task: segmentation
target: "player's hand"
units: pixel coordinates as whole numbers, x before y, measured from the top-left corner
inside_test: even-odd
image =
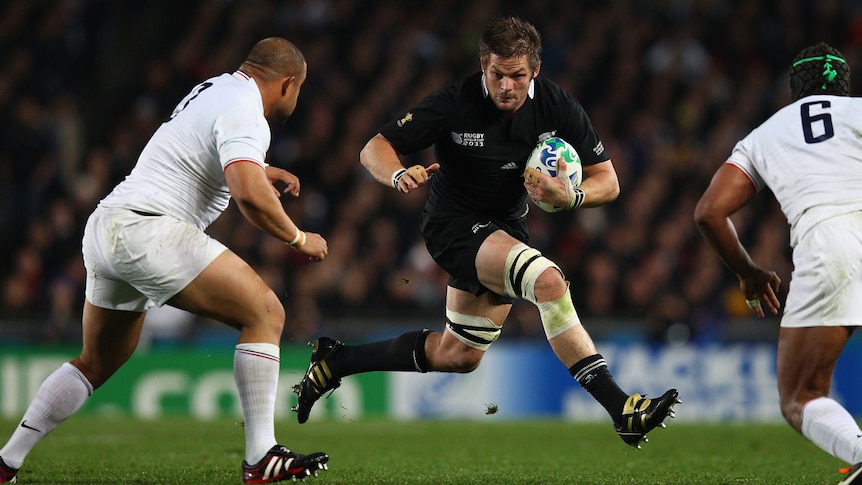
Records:
[[[269,165],[265,167],[265,172],[268,179],[273,186],[276,196],[280,197],[281,193],[276,186],[279,181],[285,184],[283,191],[284,194],[290,194],[298,198],[300,191],[300,185],[299,178],[290,172],[280,168]]]
[[[566,208],[574,196],[573,189],[569,180],[568,168],[566,164],[563,160],[559,160],[557,175],[553,177],[543,173],[536,169],[531,167],[526,169],[524,173],[524,186],[531,200],[548,203],[554,206]],[[572,191],[571,195],[567,190],[567,185],[569,191]]]
[[[418,188],[428,182],[433,174],[440,168],[440,164],[435,162],[427,167],[420,165],[415,165],[408,168],[398,179],[396,183],[396,187],[400,192],[407,193]]]
[[[765,270],[759,267],[750,275],[744,276],[739,276],[741,290],[745,296],[747,306],[759,317],[763,318],[765,315],[763,308],[766,307],[773,315],[777,315],[780,307],[780,303],[777,296],[781,281],[774,271]]]
[[[305,243],[294,249],[302,254],[309,256],[310,259],[317,262],[322,261],[328,254],[328,246],[327,242],[320,234],[309,232],[305,232],[306,239]]]

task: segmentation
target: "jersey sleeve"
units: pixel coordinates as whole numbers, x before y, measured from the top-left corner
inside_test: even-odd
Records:
[[[557,135],[567,141],[574,146],[581,160],[582,165],[592,165],[610,160],[610,156],[606,151],[589,117],[581,104],[569,95],[564,95],[569,109],[563,115],[563,122]]]
[[[737,143],[731,153],[726,162],[735,166],[748,176],[754,184],[758,191],[762,190],[765,186],[765,182],[758,171],[755,164],[755,154],[752,146],[752,142],[749,136]]]
[[[428,95],[414,107],[401,115],[400,117],[385,124],[379,131],[395,148],[401,154],[409,154],[429,147],[436,142],[445,131],[454,103],[454,94],[452,89],[443,89]]]
[[[234,108],[217,117],[214,124],[214,133],[220,162],[223,168],[233,162],[242,160],[251,161],[263,166],[270,141],[270,135],[268,127],[261,127],[259,118],[251,115],[255,110]]]

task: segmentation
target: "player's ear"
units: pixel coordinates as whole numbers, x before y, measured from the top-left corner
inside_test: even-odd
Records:
[[[290,76],[285,78],[284,78],[281,85],[281,96],[284,96],[287,92],[290,86],[295,80],[295,76]]]
[[[538,76],[541,66],[541,60],[536,66],[532,74],[532,79],[534,79]]]

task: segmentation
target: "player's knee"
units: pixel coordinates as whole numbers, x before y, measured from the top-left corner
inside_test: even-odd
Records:
[[[519,242],[511,248],[507,257],[504,268],[504,287],[507,295],[533,302],[542,301],[559,298],[565,290],[565,282],[560,268],[553,262],[544,256],[537,250]]]
[[[269,332],[280,335],[283,331],[285,323],[286,313],[283,305],[274,292],[270,291],[266,296],[254,315],[250,315],[246,325],[257,326]]]
[[[559,269],[555,267],[548,267],[538,277],[534,286],[534,291],[536,303],[540,303],[559,299],[567,292],[568,285]]]

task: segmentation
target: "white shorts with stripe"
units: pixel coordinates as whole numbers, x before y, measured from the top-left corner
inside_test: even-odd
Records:
[[[784,314],[781,321],[781,327],[852,326],[862,326],[862,212],[855,212],[826,219],[813,227],[801,237],[793,255],[794,269],[792,275]]]
[[[155,305],[161,306],[187,286],[220,254],[228,248],[194,226],[170,216],[141,215],[128,209],[98,207],[88,219],[84,232],[82,248],[84,263],[87,271],[86,298],[93,305],[104,308],[131,311],[143,311]]]

